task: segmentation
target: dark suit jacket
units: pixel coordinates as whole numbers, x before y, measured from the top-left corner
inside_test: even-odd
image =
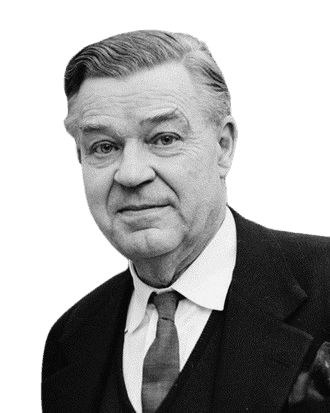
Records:
[[[237,259],[229,294],[226,320],[223,337],[221,363],[217,380],[214,412],[256,412],[265,413],[287,411],[286,402],[299,373],[308,370],[314,359],[318,349],[324,341],[330,341],[330,242],[328,238],[274,231],[248,221],[233,211],[237,229]],[[108,281],[81,300],[60,318],[51,330],[46,343],[43,364],[43,413],[78,413],[96,412],[106,376],[114,341],[124,320],[133,288],[129,271],[127,270]],[[330,412],[330,401],[319,403],[317,411]],[[305,411],[315,411],[308,406]]]

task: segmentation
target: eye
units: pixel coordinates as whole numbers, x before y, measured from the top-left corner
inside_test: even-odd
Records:
[[[103,154],[104,155],[108,154],[117,149],[117,147],[110,142],[108,141],[102,141],[94,144],[91,148],[91,152],[94,153],[102,155]]]
[[[156,137],[152,140],[152,144],[162,146],[168,146],[179,140],[179,136],[175,134],[168,133],[164,133],[162,134],[156,135]]]

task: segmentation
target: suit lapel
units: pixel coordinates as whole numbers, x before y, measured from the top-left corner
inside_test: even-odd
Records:
[[[283,257],[280,249],[270,231],[241,217],[233,211],[237,229],[237,260],[229,293],[225,326],[221,354],[214,411],[263,411],[272,412],[279,411],[285,402],[304,358],[314,337],[284,322],[302,305],[307,297],[294,278]]]
[[[104,384],[111,359],[111,355],[114,350],[116,337],[123,332],[129,300],[133,289],[130,276],[128,270],[119,276],[116,284],[112,284],[107,294],[101,294],[102,299],[92,306],[97,309],[91,314],[74,314],[72,322],[73,328],[68,329],[68,335],[64,335],[60,343],[65,352],[65,356],[69,363],[67,367],[56,374],[46,385],[53,394],[54,400],[63,400],[63,412],[78,413],[96,412],[101,399]],[[54,403],[56,410],[59,405]]]

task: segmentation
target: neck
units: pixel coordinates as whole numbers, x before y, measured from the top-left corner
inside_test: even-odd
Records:
[[[145,283],[153,287],[158,288],[165,288],[171,286],[191,264],[195,260],[199,254],[195,256],[191,254],[183,261],[177,264],[177,260],[172,255],[165,255],[167,256],[158,257],[143,261],[134,261],[134,265],[137,273],[140,279]]]

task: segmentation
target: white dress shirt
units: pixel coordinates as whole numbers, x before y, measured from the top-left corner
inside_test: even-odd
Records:
[[[236,259],[236,229],[234,219],[231,212],[227,206],[225,220],[212,240],[198,257],[176,281],[168,288],[158,289],[148,286],[138,278],[133,263],[128,262],[134,285],[134,289],[129,306],[126,323],[123,354],[123,372],[126,389],[132,405],[137,413],[142,413],[141,396],[143,361],[146,353],[155,338],[158,315],[156,307],[148,302],[151,292],[161,293],[172,289],[182,294],[186,299],[180,301],[175,315],[175,319],[179,340],[180,370],[181,371],[197,342],[207,322],[212,310],[223,310],[226,296],[231,281]]]

